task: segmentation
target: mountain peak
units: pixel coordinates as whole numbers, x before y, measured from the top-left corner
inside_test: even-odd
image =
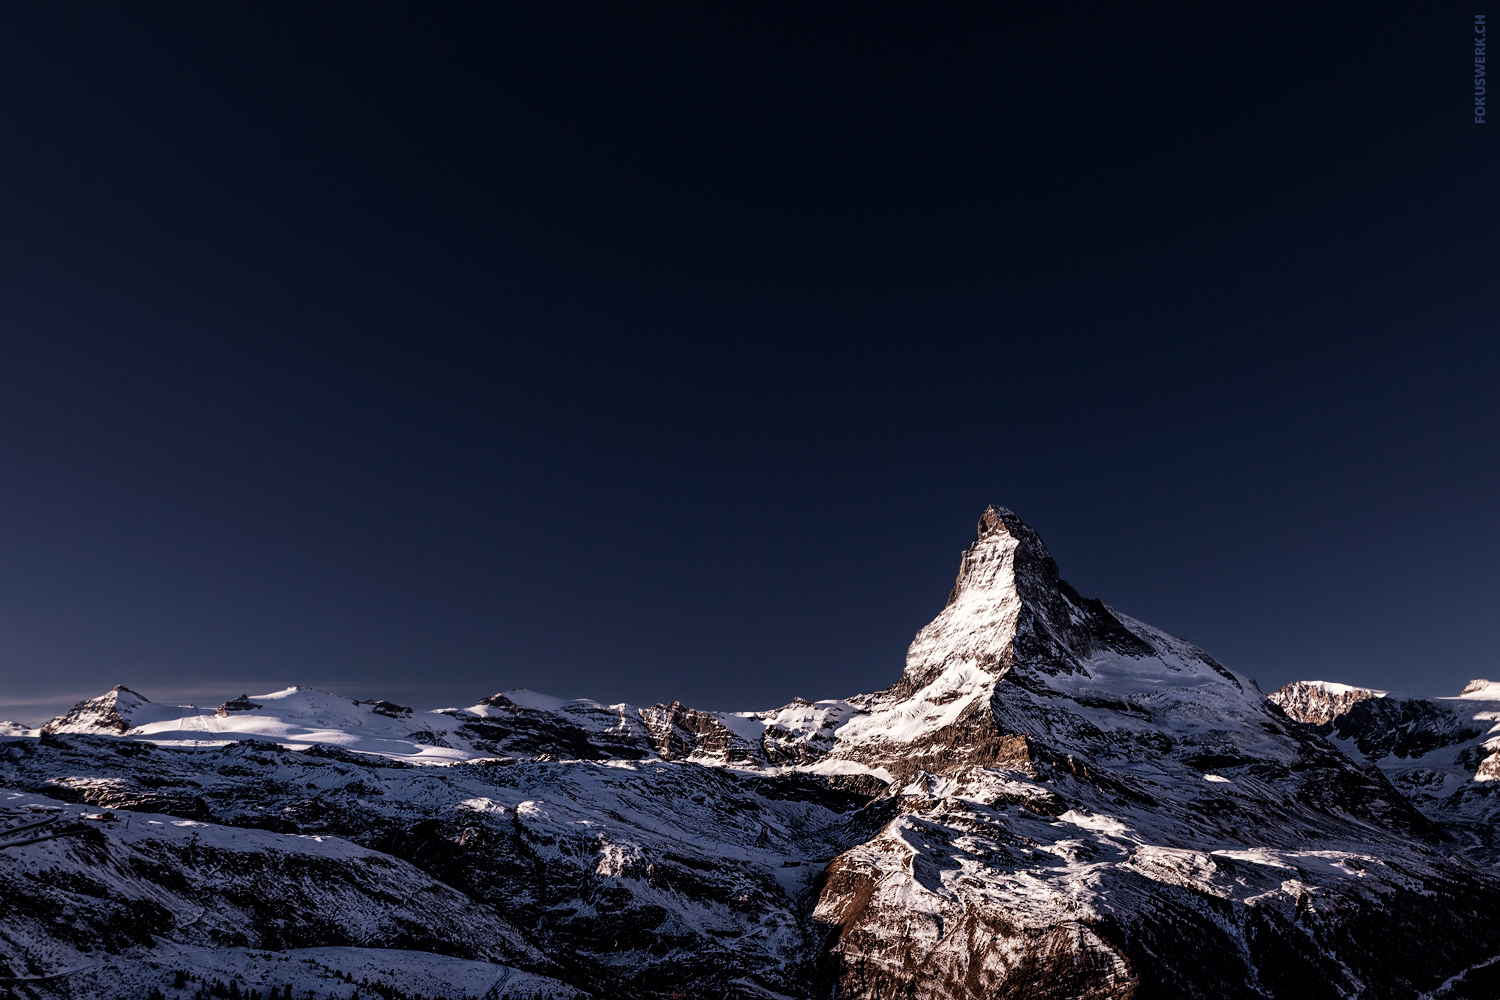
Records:
[[[117,685],[101,696],[79,702],[66,714],[53,719],[43,727],[43,731],[50,734],[61,732],[110,732],[122,734],[132,728],[131,716],[142,706],[150,704],[150,700],[123,685]]]
[[[976,540],[962,555],[958,576],[948,598],[947,606],[951,606],[966,596],[987,595],[991,598],[1012,594],[1020,601],[1034,606],[1051,603],[1062,583],[1057,565],[1038,533],[1007,507],[990,505],[982,513],[978,523]]]
[[[1107,671],[1118,674],[1130,663],[1166,655],[1175,662],[1183,657],[1240,691],[1240,681],[1196,647],[1118,614],[1101,601],[1083,597],[1060,575],[1057,565],[1038,533],[1009,509],[993,504],[981,513],[975,542],[963,552],[958,575],[943,612],[918,634],[909,649],[900,691],[913,692],[934,683],[939,677],[975,671],[996,680],[1018,667],[1038,684],[1043,676],[1054,679],[1045,684],[1054,687],[1063,674],[1100,681],[1092,664],[1103,659],[1115,662]],[[1126,685],[1136,683],[1121,675],[1115,681]]]
[[[1042,614],[1059,600],[1059,587],[1071,591],[1060,579],[1057,566],[1037,532],[1006,507],[991,504],[980,515],[975,541],[962,553],[959,572],[942,613],[918,634],[908,652],[905,683],[924,686],[944,671],[961,663],[976,666],[989,676],[1004,673],[1015,663],[1012,644],[1025,611]]]
[[[1010,509],[1004,506],[991,504],[982,512],[978,525],[978,536],[981,540],[988,534],[1003,532],[1018,536],[1028,535],[1036,538],[1036,532]]]

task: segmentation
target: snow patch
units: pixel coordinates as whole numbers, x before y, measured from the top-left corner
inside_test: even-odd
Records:
[[[568,700],[522,688],[500,692],[500,696],[504,697],[519,707],[534,710],[550,712],[558,711],[566,704]],[[484,714],[476,710],[474,714]]]
[[[758,743],[767,727],[767,723],[760,717],[759,713],[740,712],[738,713],[714,713],[714,717],[723,725],[733,733],[751,743]]]
[[[1333,682],[1317,680],[1300,681],[1304,685],[1317,688],[1330,695],[1337,696],[1360,694],[1369,697],[1383,698],[1388,696],[1388,691],[1374,689]]]
[[[795,770],[827,776],[842,775],[867,775],[875,777],[889,785],[894,782],[894,778],[885,767],[872,767],[867,764],[851,760],[836,758],[827,758],[812,765],[796,768]]]

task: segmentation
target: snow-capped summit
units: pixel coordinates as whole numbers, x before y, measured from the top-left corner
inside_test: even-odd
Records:
[[[118,685],[103,695],[77,704],[66,714],[50,721],[42,728],[45,733],[110,733],[123,734],[134,726],[133,720],[143,708],[151,705],[148,699],[122,685]]]
[[[1485,679],[1474,679],[1469,681],[1461,691],[1459,697],[1467,699],[1494,701],[1500,701],[1500,682],[1495,682]]]
[[[976,542],[963,553],[958,576],[943,612],[917,635],[909,650],[902,684],[913,689],[932,682],[939,674],[961,669],[998,677],[1017,671],[1017,682],[1029,688],[1044,685],[1063,690],[1099,683],[1133,689],[1161,665],[1147,662],[1167,657],[1173,684],[1221,684],[1240,692],[1242,682],[1194,646],[1122,615],[1099,600],[1084,598],[1061,577],[1057,566],[1038,534],[1007,508],[991,506],[981,515]],[[1139,661],[1140,670],[1132,671],[1132,661]]]
[[[859,711],[836,729],[834,756],[856,758],[901,774],[918,760],[947,759],[971,765],[991,755],[1013,752],[995,734],[1035,729],[1059,702],[1108,730],[1134,724],[1120,720],[1140,715],[1191,729],[1207,717],[1258,719],[1265,713],[1261,694],[1192,644],[1127,617],[1098,600],[1083,597],[1063,579],[1039,535],[1007,508],[991,506],[980,517],[976,541],[962,555],[957,579],[943,610],[911,643],[902,677],[891,689],[849,700]]]

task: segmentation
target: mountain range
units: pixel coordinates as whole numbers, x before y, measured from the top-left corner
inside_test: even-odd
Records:
[[[159,705],[121,686],[37,728],[0,723],[0,997],[512,997],[521,998],[1487,998],[1500,997],[1500,846],[1494,833],[1500,760],[1500,685],[1475,680],[1455,698],[1415,698],[1311,680],[1267,694],[1198,648],[1073,590],[1033,530],[1004,507],[985,510],[944,608],[912,641],[901,677],[874,693],[753,712],[705,712],[675,702],[638,708],[506,690],[465,707],[427,711],[302,688],[231,698],[214,709]]]

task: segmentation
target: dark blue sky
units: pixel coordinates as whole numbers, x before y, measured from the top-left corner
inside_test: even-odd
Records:
[[[1079,590],[1196,642],[1267,688],[1304,676],[1445,695],[1473,676],[1499,675],[1500,511],[1495,140],[1471,121],[1471,10],[1450,5],[1236,7],[1231,18],[1194,4],[952,10],[844,5],[544,6],[545,14],[362,4],[13,7],[0,30],[0,715],[31,720],[120,681],[164,701],[300,683],[431,707],[517,686],[602,699],[748,709],[879,688],[896,679],[909,638],[939,610],[984,504],[1006,503],[1036,527]]]

